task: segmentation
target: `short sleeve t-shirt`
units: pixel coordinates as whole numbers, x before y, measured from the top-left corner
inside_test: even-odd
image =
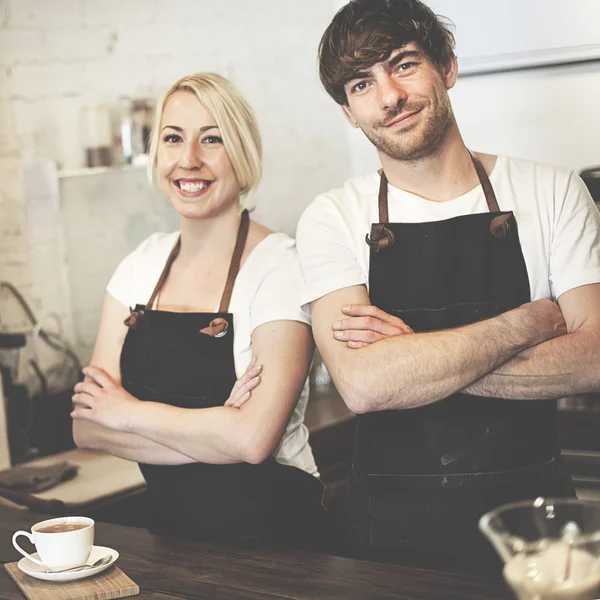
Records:
[[[520,242],[528,272],[532,299],[557,298],[565,292],[580,286],[600,282],[600,215],[581,179],[572,171],[524,160],[499,156],[490,177],[501,211],[513,211],[518,225]],[[368,286],[370,250],[364,239],[372,224],[379,221],[377,200],[380,178],[376,171],[364,177],[349,180],[343,187],[318,196],[307,208],[299,221],[296,241],[304,279],[302,302],[305,306],[321,297],[342,288],[358,285]],[[460,197],[444,202],[433,202],[389,185],[388,191],[389,222],[428,222],[448,219],[462,215],[487,212],[488,208],[482,188],[478,186]]]
[[[251,335],[256,328],[265,323],[282,320],[290,320],[310,324],[310,315],[300,307],[302,277],[293,240],[285,234],[275,233],[268,236],[256,245],[241,267],[234,285],[229,309],[234,318],[234,356],[236,373],[238,378],[245,372],[252,358]],[[107,292],[121,304],[128,307],[147,303],[160,276],[170,253],[179,236],[179,231],[168,234],[158,232],[149,237],[120,263],[108,284]],[[308,431],[303,419],[310,391],[307,380],[283,437],[275,453],[278,462],[299,467],[312,474],[319,475],[308,441]]]

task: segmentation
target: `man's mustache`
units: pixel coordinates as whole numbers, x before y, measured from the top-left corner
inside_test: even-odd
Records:
[[[380,128],[385,127],[388,125],[402,113],[410,113],[418,111],[422,109],[424,105],[420,103],[406,103],[404,104],[400,104],[395,108],[390,110],[384,120],[379,121],[374,124],[375,128]]]

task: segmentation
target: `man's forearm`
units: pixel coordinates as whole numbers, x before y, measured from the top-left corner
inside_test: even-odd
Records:
[[[546,310],[550,305],[530,304],[486,321],[451,330],[398,336],[386,339],[359,350],[348,351],[344,361],[338,361],[339,369],[332,369],[332,376],[342,396],[350,408],[358,413],[384,410],[413,408],[440,400],[468,386],[499,367],[518,353],[553,336],[552,332],[540,330],[536,325],[544,320],[540,318],[539,309]]]
[[[464,392],[475,395],[511,399],[549,399],[593,392],[600,390],[600,335],[595,332],[579,330],[528,349],[520,353],[500,367],[467,387]]]
[[[76,443],[79,447],[103,451],[128,460],[149,464],[166,465],[176,465],[194,462],[194,460],[188,456],[135,434],[111,430],[92,422],[80,420],[74,424],[74,436]]]

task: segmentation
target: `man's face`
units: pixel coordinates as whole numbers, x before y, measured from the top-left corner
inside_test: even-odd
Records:
[[[395,160],[404,161],[420,160],[436,153],[446,137],[453,122],[453,117],[447,90],[453,86],[456,79],[456,63],[454,58],[446,69],[440,70],[423,53],[415,43],[410,43],[395,51],[388,59],[358,73],[345,87],[348,105],[343,107],[346,117],[353,126],[360,128],[377,149]]]

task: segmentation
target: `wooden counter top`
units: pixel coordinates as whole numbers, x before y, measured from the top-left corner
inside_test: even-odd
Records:
[[[512,597],[502,582],[457,576],[438,572],[411,569],[330,556],[296,552],[262,552],[223,547],[186,540],[155,536],[142,529],[97,522],[95,543],[119,550],[118,566],[140,586],[140,598],[154,600],[276,600],[280,599],[313,600],[389,600],[400,599],[423,600],[508,600]],[[28,529],[45,516],[0,507],[0,561],[4,563],[16,561],[21,557],[11,545],[12,533],[18,529]],[[23,595],[3,568],[0,573],[0,597],[4,600],[23,600]]]

